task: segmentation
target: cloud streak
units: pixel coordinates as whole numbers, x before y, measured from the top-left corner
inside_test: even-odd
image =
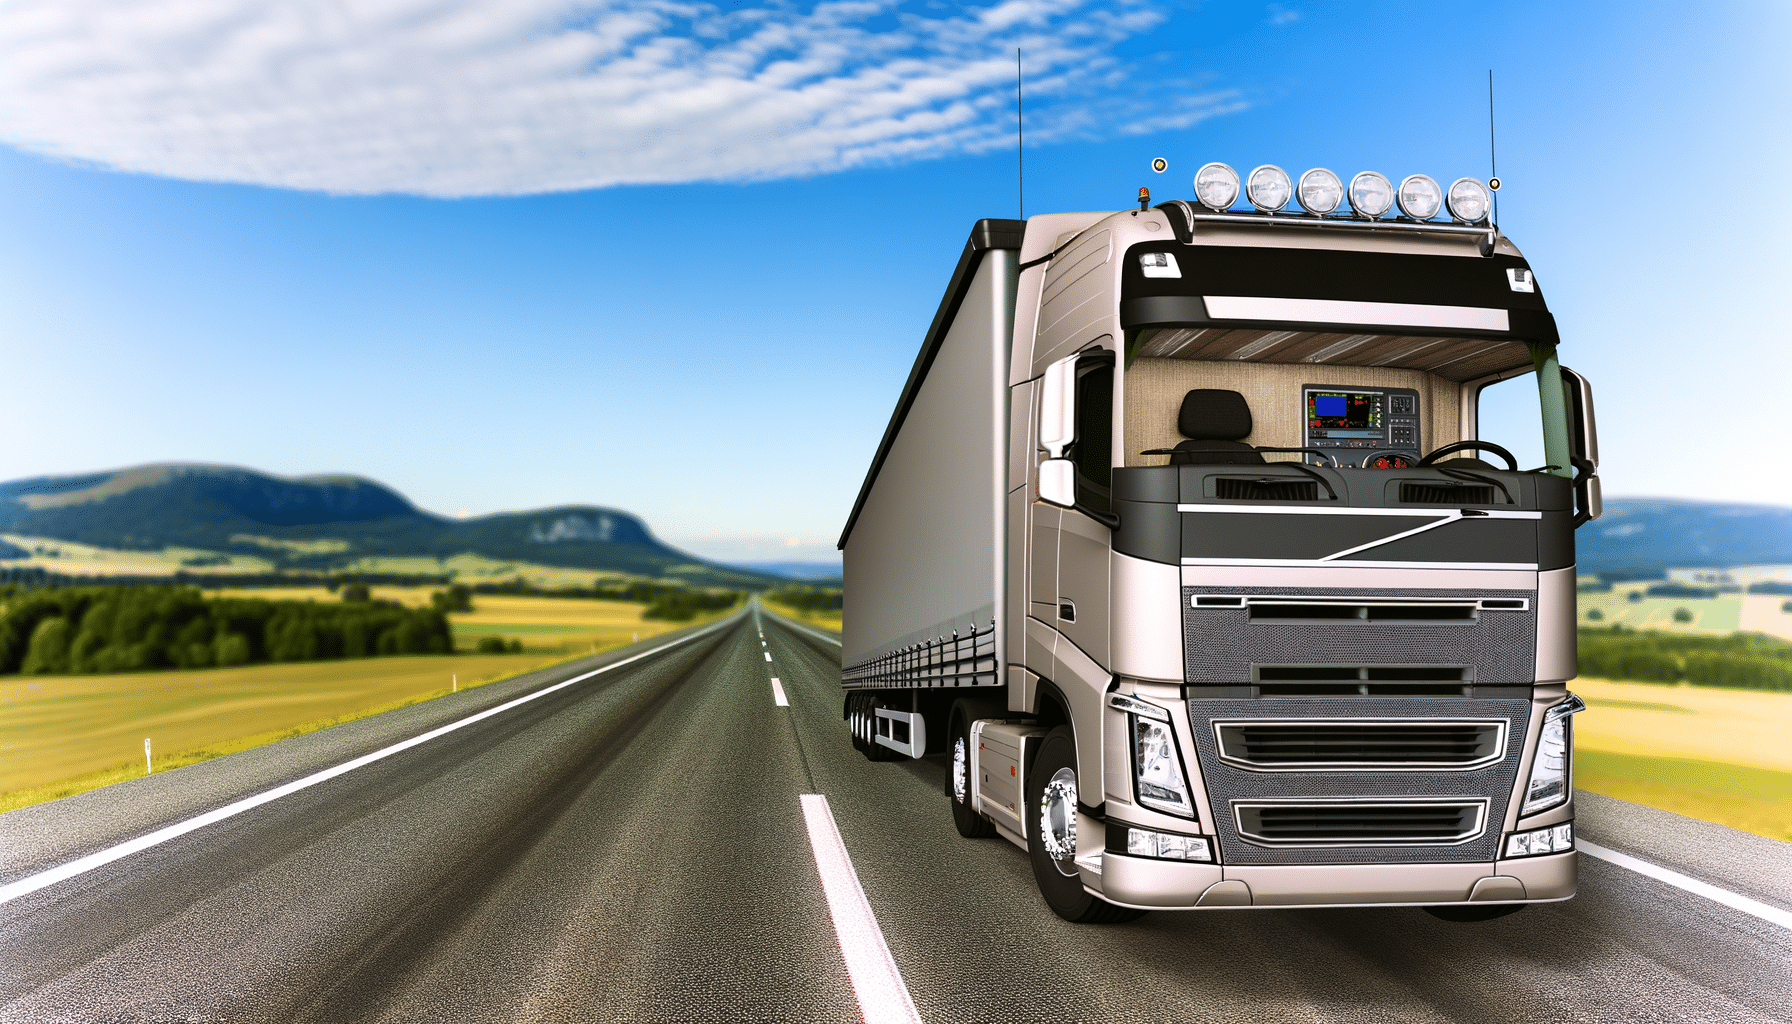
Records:
[[[1114,49],[1162,24],[1166,15],[1148,0],[1006,0],[982,7],[873,0],[835,0],[803,6],[722,6],[678,0],[336,0],[12,0],[0,6],[0,138],[30,152],[132,172],[346,194],[406,193],[442,197],[528,194],[631,184],[782,178],[1011,146],[1015,48],[1027,51],[1029,142],[1122,135],[1187,125],[1242,106],[1238,95],[1169,81],[1142,91]]]

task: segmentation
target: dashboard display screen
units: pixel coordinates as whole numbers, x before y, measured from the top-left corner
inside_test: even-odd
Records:
[[[1310,428],[1362,430],[1381,428],[1381,409],[1373,394],[1348,392],[1308,392],[1308,415]]]

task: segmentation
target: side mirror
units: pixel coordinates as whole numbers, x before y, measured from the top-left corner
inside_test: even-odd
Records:
[[[1569,420],[1571,459],[1576,471],[1575,482],[1577,509],[1575,526],[1599,518],[1603,511],[1601,491],[1598,475],[1599,452],[1591,384],[1586,378],[1563,366],[1561,372],[1566,395]]]
[[[1075,465],[1070,459],[1053,457],[1042,461],[1039,468],[1039,498],[1044,502],[1064,508],[1074,508],[1076,504]]]
[[[1065,450],[1075,439],[1075,392],[1077,355],[1073,355],[1047,365],[1043,375],[1042,386],[1039,443],[1053,461],[1062,459]]]

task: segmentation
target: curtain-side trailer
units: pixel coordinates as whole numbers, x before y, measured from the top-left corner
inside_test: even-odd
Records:
[[[1294,184],[1275,167],[1253,170],[1246,190],[1255,210],[1234,211],[1239,179],[1222,164],[1196,175],[1197,201],[975,224],[840,539],[844,563],[843,710],[854,745],[872,759],[945,755],[947,801],[963,836],[1002,835],[1028,851],[1046,904],[1071,921],[1123,921],[1147,909],[1422,904],[1443,918],[1476,920],[1574,894],[1571,778],[1576,527],[1600,512],[1591,387],[1557,362],[1558,331],[1527,261],[1490,221],[1485,187],[1463,178],[1446,190],[1419,174],[1394,187],[1377,174],[1358,175],[1341,216],[1342,181],[1316,168]],[[1280,212],[1292,193],[1307,212]]]

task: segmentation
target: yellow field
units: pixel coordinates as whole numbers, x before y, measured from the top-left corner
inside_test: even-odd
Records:
[[[836,631],[843,629],[843,614],[841,610],[825,613],[803,611],[771,601],[762,600],[766,608],[786,617]]]
[[[450,692],[454,685],[473,686],[553,663],[552,657],[526,655],[416,656],[99,676],[10,676],[0,681],[0,795],[121,766],[138,775],[143,773],[142,741],[149,737],[159,767],[172,767],[171,758],[205,748],[214,756],[274,739]]]
[[[1775,838],[1792,840],[1792,694],[1734,689],[1619,682],[1582,678],[1569,685],[1588,702],[1588,710],[1575,717],[1576,783],[1578,787]]]
[[[689,625],[641,619],[643,603],[475,594],[473,612],[450,615],[458,647],[465,653],[485,634],[523,640],[526,653],[500,655],[412,656],[100,676],[0,677],[0,812],[143,775],[142,741],[149,737],[158,771],[192,763],[446,694],[453,688],[479,685],[594,652],[603,652]],[[322,587],[221,590],[225,595],[286,600],[340,600]],[[431,588],[374,587],[372,596],[427,606]],[[728,612],[702,614],[695,622],[712,621]]]

